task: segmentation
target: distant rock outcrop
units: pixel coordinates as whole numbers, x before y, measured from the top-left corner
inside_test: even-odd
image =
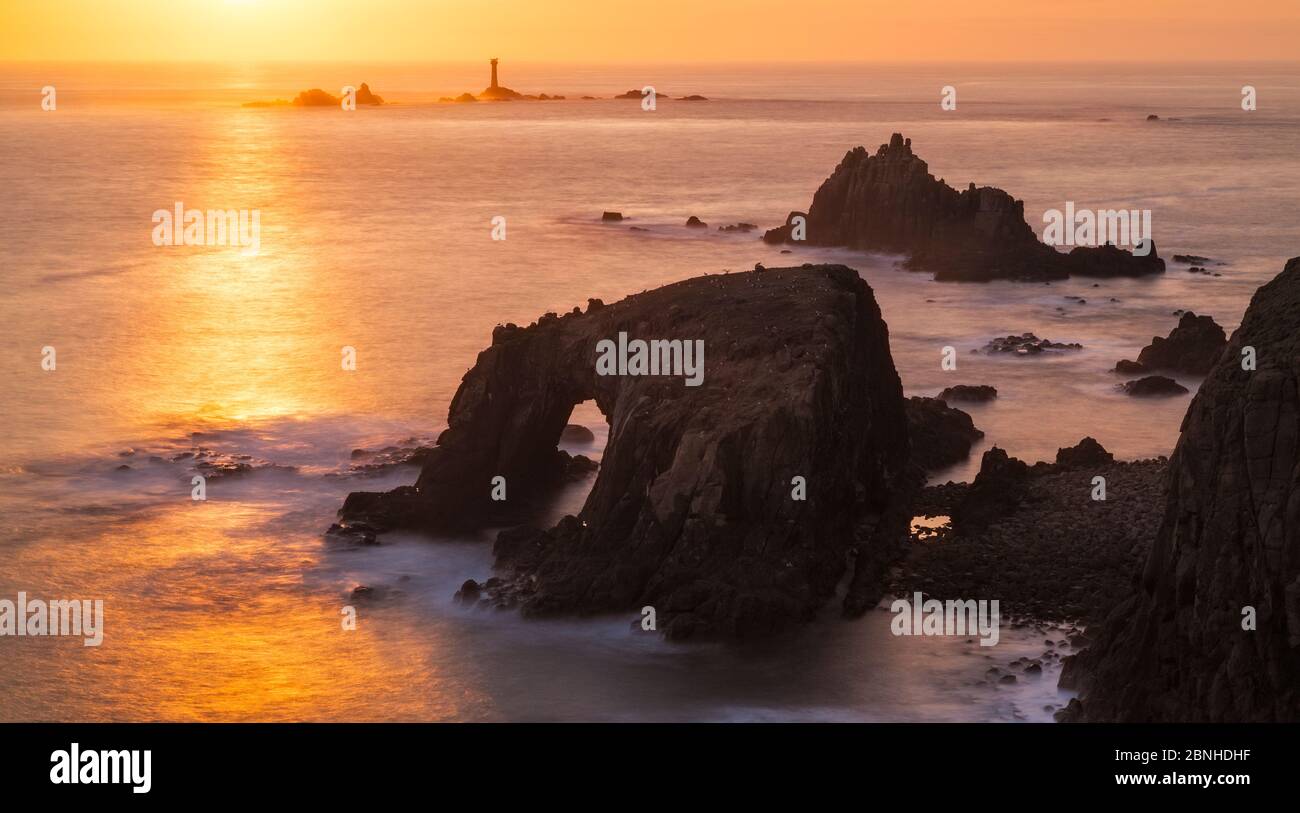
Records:
[[[1112,246],[1078,247],[1067,255],[1042,242],[1024,219],[1024,204],[999,188],[970,185],[960,192],[929,173],[927,163],[913,153],[910,140],[896,133],[872,155],[863,146],[851,149],[815,194],[806,216],[806,244],[817,246],[839,246],[855,249],[908,255],[907,268],[934,271],[936,279],[950,281],[986,281],[994,279],[1052,280],[1075,274],[1098,276],[1132,276],[1164,272],[1164,261],[1157,256],[1153,243],[1148,256],[1140,257]],[[797,213],[791,213],[785,225],[764,235],[769,244],[797,240],[791,221]]]
[[[1300,720],[1300,258],[1292,258],[1279,276],[1256,292],[1237,332],[1191,403],[1170,465],[1165,515],[1134,596],[1114,608],[1089,648],[1068,665],[1061,684],[1082,688],[1082,701],[1072,718],[1097,721],[1242,722]],[[1242,370],[1240,350],[1255,347],[1258,369]]]
[[[555,447],[575,404],[592,399],[609,420],[610,433],[596,480],[580,513],[547,530],[521,527],[499,534],[494,551],[504,580],[488,596],[528,614],[632,612],[655,606],[660,630],[671,637],[760,635],[793,621],[808,619],[831,598],[851,567],[854,580],[844,607],[856,613],[874,605],[882,593],[884,569],[906,539],[907,505],[898,495],[908,481],[908,428],[900,382],[889,352],[887,328],[868,285],[844,266],[807,266],[696,278],[562,316],[548,314],[527,328],[500,325],[452,400],[447,428],[429,454],[415,486],[384,493],[354,492],[343,505],[342,519],[379,528],[461,529],[500,523],[504,506],[538,493],[571,465]],[[680,376],[597,375],[597,343],[624,333],[635,339],[701,340],[706,351],[703,384],[688,387]],[[509,499],[504,505],[490,497],[494,477],[505,477]]]
[[[356,91],[356,100],[357,104],[372,105],[380,105],[384,104],[384,100],[379,96],[373,93],[364,81]]]
[[[291,101],[294,106],[314,107],[319,106],[341,106],[342,97],[337,97],[319,88],[314,88],[300,93]],[[380,105],[384,103],[383,99],[372,92],[364,81],[356,90],[355,97],[357,105]]]
[[[1193,375],[1206,375],[1217,361],[1227,345],[1227,338],[1223,329],[1208,315],[1199,316],[1189,311],[1182,314],[1179,323],[1167,338],[1153,337],[1151,344],[1140,352],[1137,362],[1123,360],[1116,364],[1116,372],[1132,374],[1148,371],[1166,370]]]

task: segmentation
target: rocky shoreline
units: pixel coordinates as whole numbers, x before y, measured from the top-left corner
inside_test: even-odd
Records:
[[[1190,405],[1169,468],[1167,495],[1161,504],[1162,521],[1130,595],[1114,607],[1097,631],[1095,645],[1066,667],[1061,685],[1082,690],[1082,701],[1072,703],[1063,719],[1093,721],[1296,721],[1300,713],[1300,394],[1300,259],[1290,259],[1282,273],[1256,292],[1241,323]]]
[[[1300,714],[1300,592],[1291,517],[1300,501],[1300,367],[1300,257],[1255,297],[1231,342],[1211,319],[1190,314],[1140,357],[1143,368],[1212,369],[1187,414],[1173,458],[1120,462],[1091,437],[1059,450],[1054,463],[1026,464],[996,447],[985,452],[974,482],[925,486],[925,474],[965,458],[982,434],[969,415],[938,398],[905,397],[889,351],[888,330],[870,287],[851,267],[809,265],[689,279],[606,305],[596,299],[562,316],[550,312],[528,327],[500,326],[457,392],[438,443],[407,455],[359,450],[356,457],[378,467],[415,460],[422,466],[415,486],[348,495],[336,533],[359,532],[364,545],[393,527],[452,532],[511,524],[495,537],[493,575],[464,583],[456,598],[465,605],[511,608],[530,616],[654,612],[666,638],[756,639],[809,619],[837,597],[846,616],[860,615],[889,594],[998,601],[1011,624],[1050,631],[1043,654],[1010,666],[1036,676],[1048,661],[1064,663],[1061,684],[1085,694],[1057,715],[1062,720],[1296,719]],[[670,375],[597,376],[593,363],[599,341],[627,335],[699,337],[709,349],[708,386],[691,387]],[[545,500],[556,486],[596,470],[595,482],[581,511],[547,529],[511,523],[521,505]],[[556,449],[574,405],[593,399],[612,428],[601,464]],[[1026,334],[996,340],[986,351],[1023,353],[1073,349]],[[965,385],[944,391],[947,396],[985,402],[998,396],[993,387]],[[512,484],[509,508],[488,495],[496,480]],[[1258,628],[1241,626],[1242,607],[1258,612]]]
[[[981,499],[974,484],[954,483],[926,487],[918,497],[917,515],[953,517],[953,523],[936,535],[910,545],[908,555],[891,574],[890,591],[903,596],[917,590],[932,596],[999,599],[1003,614],[1040,623],[1059,622],[1087,625],[1099,622],[1112,607],[1131,593],[1133,576],[1149,552],[1160,520],[1167,463],[1165,459],[1125,462],[1099,460],[1070,464],[1068,450],[1063,450],[1055,464],[1022,465],[1020,473],[996,481],[997,500],[982,498],[994,508],[991,522],[963,523],[964,518],[979,512]],[[999,479],[992,471],[1013,461],[992,451],[986,454],[980,477]],[[1093,477],[1105,477],[1106,500],[1092,500]]]

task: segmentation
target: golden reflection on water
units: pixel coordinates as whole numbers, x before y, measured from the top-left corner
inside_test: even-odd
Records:
[[[154,248],[148,276],[159,288],[141,301],[141,329],[125,356],[135,368],[139,391],[124,393],[124,398],[149,413],[148,423],[191,428],[197,423],[208,427],[328,411],[332,380],[340,370],[337,347],[329,353],[328,309],[317,306],[325,290],[317,264],[319,255],[300,248],[311,218],[283,165],[281,120],[241,109],[213,119],[214,127],[190,165],[199,177],[178,186],[186,209],[260,210],[260,249],[256,254],[239,246],[166,246]],[[159,207],[170,207],[173,201],[159,201]]]
[[[28,706],[53,719],[188,720],[444,719],[488,714],[485,697],[439,672],[437,653],[449,645],[413,611],[353,601],[337,569],[309,584],[304,580],[328,555],[312,519],[293,537],[265,530],[287,509],[277,490],[295,488],[288,481],[266,486],[260,497],[192,501],[188,482],[177,484],[176,496],[73,540],[47,540],[31,563],[20,550],[13,561],[27,588],[105,599],[106,643],[96,650],[67,640],[5,641],[24,679],[14,696],[39,698]],[[345,281],[331,280],[322,265],[321,224],[282,141],[283,118],[240,109],[212,116],[213,127],[188,165],[188,175],[158,193],[157,208],[256,209],[261,211],[260,252],[253,254],[232,246],[149,246],[136,286],[122,293],[133,305],[130,331],[108,343],[121,389],[112,396],[134,426],[153,426],[169,437],[198,430],[245,427],[288,416],[316,416],[336,411],[341,394],[356,381],[340,368],[340,347],[349,342],[332,327]],[[350,603],[358,608],[358,628],[343,630],[341,609]],[[78,700],[69,687],[88,682],[96,687],[95,700]],[[0,718],[25,719],[16,701]],[[83,530],[96,527],[93,515],[78,518]],[[35,675],[58,677],[43,686]]]
[[[68,639],[5,639],[22,674],[30,678],[45,719],[203,721],[421,719],[459,719],[493,717],[491,700],[458,675],[446,673],[444,654],[455,646],[440,628],[400,605],[369,604],[349,598],[347,584],[307,584],[304,579],[324,554],[318,537],[287,538],[261,529],[282,507],[251,502],[204,503],[179,500],[173,505],[161,505],[138,519],[40,556],[50,580],[31,594],[86,596],[89,584],[105,604],[104,645],[94,649]],[[28,719],[18,702],[0,712],[0,719]],[[357,608],[356,629],[343,629],[343,606]],[[70,687],[95,686],[94,693],[84,696]],[[35,572],[19,555],[17,565]]]

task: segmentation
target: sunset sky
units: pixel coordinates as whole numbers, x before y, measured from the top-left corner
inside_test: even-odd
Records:
[[[1075,0],[797,0],[657,0],[633,3],[622,0],[0,0],[0,61],[198,61],[306,60],[315,61],[446,61],[481,59],[488,53],[517,60],[569,62],[696,61],[1166,61],[1295,59],[1300,35],[1300,4],[1294,0]]]

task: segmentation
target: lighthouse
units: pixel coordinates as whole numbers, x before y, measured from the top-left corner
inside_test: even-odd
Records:
[[[491,72],[491,84],[477,97],[482,100],[498,101],[522,98],[522,95],[511,89],[500,85],[498,79],[498,58],[490,58]]]

